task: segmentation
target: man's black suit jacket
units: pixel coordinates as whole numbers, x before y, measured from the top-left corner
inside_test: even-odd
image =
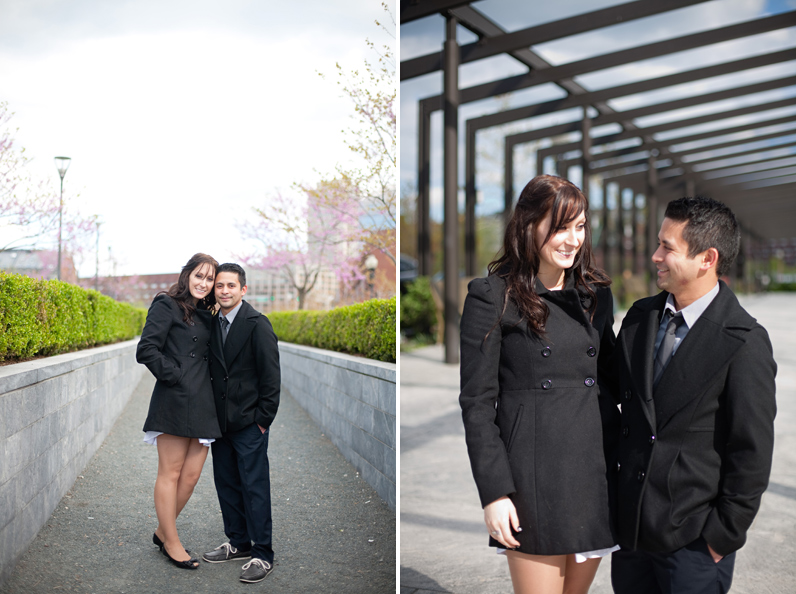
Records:
[[[652,386],[654,343],[668,292],[636,302],[624,318],[616,349],[622,413],[622,435],[619,440],[617,529],[619,542],[624,548],[671,553],[702,536],[717,553],[725,556],[741,547],[758,508],[770,474],[774,435],[776,366],[767,332],[741,307],[731,290],[721,281],[719,293],[691,328],[668,365],[654,394]]]
[[[256,423],[265,429],[269,428],[275,417],[279,403],[281,379],[277,338],[267,317],[254,309],[244,301],[228,331],[228,335],[223,348],[218,319],[213,319],[210,344],[210,372],[219,423],[222,433],[234,432]]]

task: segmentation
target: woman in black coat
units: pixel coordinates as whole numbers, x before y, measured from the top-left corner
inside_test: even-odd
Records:
[[[176,519],[190,497],[200,476],[210,443],[221,436],[209,374],[208,356],[211,318],[215,304],[214,283],[217,262],[206,254],[195,254],[182,269],[178,282],[165,293],[158,294],[152,304],[137,349],[137,361],[146,365],[157,380],[151,399],[147,418],[144,425],[145,441],[157,445],[159,462],[154,494],[158,525],[152,540],[174,564],[184,569],[195,569],[199,567],[198,559],[192,559],[181,543],[176,529]]]
[[[502,256],[490,264],[488,277],[471,281],[461,321],[461,405],[470,460],[492,545],[506,552],[515,593],[587,593],[602,558],[615,548],[609,505],[608,472],[618,413],[607,389],[601,389],[614,343],[612,301],[609,278],[592,264],[587,200],[579,189],[565,179],[544,175],[532,179],[522,192],[506,230]]]

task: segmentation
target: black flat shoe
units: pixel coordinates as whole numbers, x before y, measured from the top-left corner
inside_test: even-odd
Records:
[[[164,546],[164,542],[158,537],[157,537],[156,533],[153,533],[153,543],[161,549],[162,552]],[[186,548],[186,550],[185,548],[186,553],[190,554],[190,550]]]
[[[164,546],[161,550],[164,555],[176,566],[183,569],[195,570],[199,568],[199,559],[191,559],[183,561],[178,561],[172,558],[168,553]]]

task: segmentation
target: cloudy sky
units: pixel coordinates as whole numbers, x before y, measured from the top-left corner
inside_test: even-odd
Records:
[[[109,247],[120,275],[175,272],[197,251],[207,252],[220,261],[229,261],[252,248],[240,239],[236,226],[278,189],[288,193],[293,182],[311,182],[351,159],[340,132],[351,125],[352,106],[336,86],[335,62],[351,71],[373,57],[365,43],[366,37],[380,45],[395,42],[373,23],[386,20],[379,0],[303,0],[291,3],[250,0],[0,0],[0,100],[9,103],[18,143],[25,147],[34,178],[49,179],[56,192],[59,182],[53,159],[58,154],[73,158],[65,179],[65,197],[85,215],[100,216],[100,256],[107,261]],[[81,276],[94,275],[94,253],[90,253],[80,270]]]
[[[714,0],[678,10],[531,47],[554,66],[590,57],[724,26],[796,9],[796,0]],[[796,28],[790,28],[588,74],[575,79],[586,89],[595,90],[732,60],[796,47]],[[580,119],[582,110],[577,108],[541,118],[513,123],[479,132],[477,139],[479,213],[502,211],[502,138],[508,134]],[[508,0],[483,0],[472,5],[510,32],[623,3],[627,0],[570,0],[563,2]],[[416,190],[417,100],[442,93],[442,74],[438,72],[401,82],[401,186],[403,195],[412,195]],[[694,95],[796,74],[795,60],[726,77],[720,77],[609,101],[610,105],[619,111]],[[550,83],[496,98],[460,106],[460,164],[464,161],[464,121],[502,109],[552,100],[566,95],[562,89]],[[442,16],[435,15],[400,26],[401,61],[441,50],[445,35],[445,22]],[[504,55],[460,66],[459,83],[462,88],[527,72],[527,67]],[[668,118],[694,117],[705,112],[728,110],[749,102],[761,102],[796,96],[796,87],[791,87],[747,97],[641,119],[638,124],[646,127]],[[439,220],[442,216],[442,114],[436,111],[431,118],[431,216]],[[515,156],[515,187],[521,188],[535,173],[535,157],[524,163]],[[475,35],[460,26],[457,35],[460,44],[476,41]],[[796,107],[782,110],[776,116],[796,115]],[[464,184],[464,166],[459,166],[460,186]],[[737,119],[733,125],[746,123]]]

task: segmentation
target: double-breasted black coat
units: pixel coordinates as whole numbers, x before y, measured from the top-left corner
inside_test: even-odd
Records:
[[[607,371],[614,342],[612,297],[609,287],[597,287],[594,319],[584,310],[586,295],[579,294],[570,279],[561,291],[549,291],[538,281],[535,288],[550,309],[543,339],[532,333],[511,299],[501,320],[506,284],[497,274],[471,281],[461,321],[461,404],[469,457],[483,507],[503,496],[509,496],[516,508],[522,531],[513,535],[522,544],[517,550],[525,553],[545,555],[569,554],[607,548],[616,544],[612,531],[607,468],[614,463],[611,454],[618,426],[618,412],[609,392],[603,388],[602,365]],[[491,538],[490,546],[503,546]]]
[[[654,392],[652,385],[654,344],[668,292],[637,301],[624,318],[615,353],[620,381],[622,429],[619,441],[617,480],[618,486],[617,525],[619,542],[624,548],[658,552],[673,552],[702,536],[717,553],[724,556],[742,547],[767,485],[773,452],[776,366],[767,332],[741,307],[731,290],[721,281],[719,293],[690,329],[667,366]]]
[[[186,323],[183,319],[184,314],[175,300],[164,293],[156,297],[149,309],[145,325],[137,347],[136,359],[150,370],[157,380],[152,395],[143,431],[157,431],[176,436],[198,438],[218,438],[221,434],[216,415],[208,365],[211,313],[203,310],[194,311],[193,324]]]
[[[242,305],[229,328],[226,341],[222,347],[221,333],[217,320],[213,320],[210,345],[211,381],[215,399],[218,420],[223,433],[234,432],[256,423],[265,429],[269,428],[275,417],[279,404],[281,384],[281,377],[277,337],[268,318],[254,309],[243,300]]]

